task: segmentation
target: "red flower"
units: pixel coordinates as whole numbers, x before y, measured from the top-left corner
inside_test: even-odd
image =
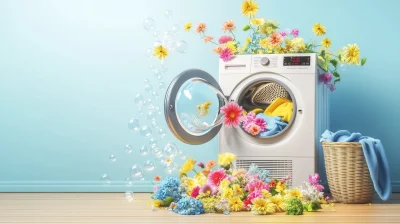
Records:
[[[276,187],[277,182],[276,184],[275,180],[271,180],[270,184],[269,182],[270,187]]]
[[[224,169],[220,169],[218,170],[212,171],[208,176],[208,181],[211,185],[215,186],[219,186],[220,182],[226,177],[225,171]]]
[[[242,115],[243,111],[242,107],[238,105],[239,104],[233,102],[229,102],[223,107],[222,107],[220,111],[224,114],[224,123],[227,127],[238,126],[242,120],[243,119]]]
[[[199,194],[200,190],[200,187],[198,186],[196,187],[192,190],[191,195],[192,198],[196,198]]]
[[[157,175],[155,176],[154,177],[155,182],[156,181],[160,181],[161,180],[161,176]]]
[[[204,163],[201,162],[196,165],[198,166],[203,169],[204,169],[205,166]]]

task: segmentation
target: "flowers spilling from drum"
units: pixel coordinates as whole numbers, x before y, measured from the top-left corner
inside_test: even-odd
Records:
[[[322,192],[323,188],[320,184],[319,174],[310,175],[308,183],[306,180],[301,186],[289,189],[290,176],[280,179],[270,178],[268,170],[262,169],[255,164],[251,164],[248,170],[244,169],[236,169],[233,164],[236,159],[236,155],[229,153],[218,154],[218,161],[211,160],[206,163],[198,162],[190,157],[182,166],[179,172],[179,178],[168,177],[156,185],[155,184],[152,204],[154,209],[161,208],[166,208],[173,212],[183,215],[197,215],[205,213],[222,213],[227,215],[231,212],[250,211],[256,215],[265,215],[280,212],[285,212],[290,215],[302,215],[304,211],[310,212],[319,210],[326,201],[323,196]],[[160,181],[160,177],[156,175],[155,180]]]
[[[312,31],[317,37],[321,37],[319,45],[313,40],[307,43],[299,35],[299,29],[280,29],[278,22],[272,20],[268,20],[260,17],[256,17],[259,7],[258,3],[253,0],[244,0],[241,7],[241,11],[243,15],[249,18],[248,23],[243,26],[242,30],[248,33],[248,37],[242,42],[236,38],[234,33],[237,29],[235,22],[233,20],[229,20],[223,23],[222,28],[223,34],[217,38],[206,34],[207,29],[207,25],[202,22],[197,25],[195,30],[202,38],[205,43],[211,43],[216,46],[212,51],[216,53],[225,62],[230,60],[238,54],[259,54],[314,53],[318,53],[318,65],[327,72],[321,76],[321,80],[332,92],[335,88],[335,84],[341,80],[340,74],[338,72],[338,68],[344,68],[349,65],[364,65],[366,62],[366,58],[361,58],[360,54],[360,50],[357,44],[349,44],[339,49],[336,54],[331,48],[333,42],[327,37],[322,38],[327,32],[326,28],[318,22],[312,27]],[[192,23],[188,22],[184,27],[185,31],[190,31],[192,27]]]

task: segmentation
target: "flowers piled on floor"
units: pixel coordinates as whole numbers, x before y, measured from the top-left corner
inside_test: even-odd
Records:
[[[183,165],[179,173],[179,178],[168,177],[159,184],[155,186],[152,203],[154,207],[165,207],[174,212],[183,215],[197,215],[205,213],[221,213],[228,214],[232,212],[249,211],[256,215],[265,215],[277,212],[285,212],[290,215],[301,215],[305,211],[316,211],[321,208],[321,203],[325,203],[322,192],[323,188],[319,183],[320,182],[318,173],[309,177],[309,181],[300,186],[293,188],[289,188],[288,184],[290,180],[289,176],[282,179],[274,179],[270,177],[268,171],[257,167],[254,163],[247,169],[235,169],[234,165],[235,155],[230,153],[218,154],[218,161],[211,160],[206,163],[199,162],[196,169],[196,162],[193,158],[189,158]]]
[[[339,66],[352,65],[364,65],[366,62],[366,58],[361,58],[360,54],[360,50],[357,44],[349,44],[339,49],[336,54],[331,48],[333,42],[327,37],[322,38],[327,33],[327,29],[321,24],[317,23],[313,25],[312,31],[317,37],[321,37],[319,44],[314,41],[306,43],[303,38],[299,36],[300,32],[298,28],[281,30],[277,21],[273,20],[256,17],[259,7],[258,3],[253,0],[244,0],[241,7],[241,11],[243,15],[249,18],[248,23],[243,25],[242,30],[250,34],[242,43],[236,38],[234,33],[237,29],[234,20],[228,20],[222,24],[223,35],[216,39],[212,36],[206,34],[207,27],[205,23],[198,24],[195,30],[202,38],[205,43],[211,43],[217,46],[212,50],[224,61],[228,61],[238,54],[275,54],[298,53],[318,53],[318,65],[327,72],[321,76],[321,82],[325,83],[332,92],[335,88],[335,84],[340,81],[340,75],[337,70]],[[193,23],[187,23],[184,27],[186,31],[190,31]],[[334,76],[334,82],[331,82]]]

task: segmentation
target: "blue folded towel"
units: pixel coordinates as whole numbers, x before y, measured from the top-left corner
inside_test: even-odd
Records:
[[[370,174],[375,190],[378,194],[382,200],[388,200],[391,194],[391,180],[390,175],[389,166],[385,152],[380,140],[365,136],[363,136],[359,133],[351,133],[345,130],[341,130],[335,133],[333,133],[327,130],[323,133],[321,138],[321,142],[361,142],[363,150],[370,173]]]
[[[260,117],[264,119],[266,121],[267,125],[267,130],[263,132],[260,132],[260,136],[262,137],[271,136],[276,134],[283,130],[287,125],[287,123],[281,121],[282,119],[281,117],[277,116],[271,117],[263,113],[260,113],[256,115],[256,117]]]

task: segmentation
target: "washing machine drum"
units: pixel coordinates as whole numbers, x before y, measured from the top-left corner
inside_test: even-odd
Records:
[[[289,94],[284,87],[279,84],[275,83],[267,83],[257,87],[257,88],[251,95],[251,102],[256,105],[259,104],[270,104],[275,100],[278,98],[289,98]]]

